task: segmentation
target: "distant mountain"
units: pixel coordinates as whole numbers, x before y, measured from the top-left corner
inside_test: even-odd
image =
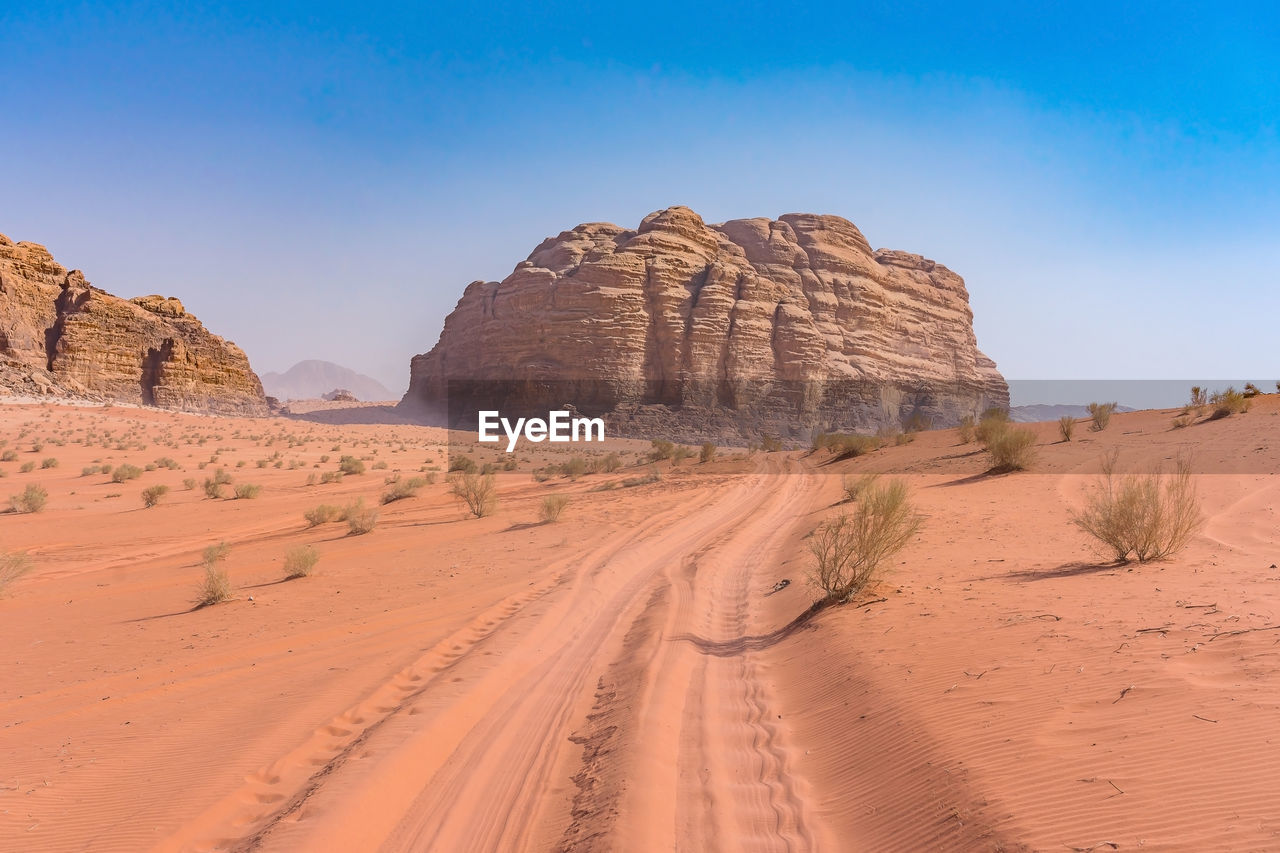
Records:
[[[292,399],[317,399],[336,389],[345,389],[361,401],[388,401],[398,399],[400,395],[391,391],[375,379],[334,363],[318,360],[307,360],[298,363],[283,373],[269,372],[261,374],[262,384],[267,395],[283,400]]]
[[[1015,422],[1027,423],[1055,421],[1066,415],[1078,418],[1090,418],[1087,405],[1066,405],[1034,404],[1032,405],[1014,406],[1010,408],[1010,418]],[[1132,407],[1120,406],[1115,410],[1120,413],[1136,411]]]

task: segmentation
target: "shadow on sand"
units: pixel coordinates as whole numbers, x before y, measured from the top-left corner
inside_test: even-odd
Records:
[[[826,599],[816,602],[789,623],[767,634],[741,637],[725,641],[714,641],[688,634],[675,635],[672,639],[676,641],[687,642],[693,645],[704,654],[722,657],[729,657],[770,647],[804,629],[817,626],[811,624],[819,613],[831,606],[832,602]]]

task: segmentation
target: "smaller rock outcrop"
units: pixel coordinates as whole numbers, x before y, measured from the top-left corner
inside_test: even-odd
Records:
[[[45,247],[29,242],[15,243],[0,234],[0,393],[68,397],[134,403],[188,411],[259,416],[270,410],[260,382],[242,349],[210,332],[175,298],[154,295],[125,300],[92,286],[78,270],[69,271],[57,263]]]

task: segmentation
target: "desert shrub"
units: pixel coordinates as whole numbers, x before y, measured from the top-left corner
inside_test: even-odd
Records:
[[[1181,457],[1177,460],[1174,473],[1167,475],[1160,471],[1147,474],[1118,474],[1116,470],[1118,457],[1114,452],[1104,459],[1102,476],[1089,497],[1083,510],[1072,515],[1072,522],[1101,543],[1121,562],[1128,561],[1131,556],[1141,562],[1166,558],[1182,549],[1203,524],[1197,492],[1188,459]]]
[[[82,468],[81,476],[86,477],[91,476],[98,473],[98,469],[96,465],[92,465],[90,466],[86,466]]]
[[[1246,382],[1242,393],[1245,398],[1253,398],[1262,394],[1261,390],[1253,382]]]
[[[777,437],[765,435],[761,440],[760,445],[760,449],[765,452],[777,452],[783,450],[783,442]]]
[[[314,527],[340,519],[343,514],[341,508],[331,505],[325,504],[321,504],[304,513],[304,517],[310,527]]]
[[[673,465],[678,465],[686,458],[690,457],[693,452],[691,449],[683,445],[676,445],[672,454],[672,459]]]
[[[1077,421],[1073,416],[1065,415],[1060,418],[1058,423],[1059,431],[1062,441],[1067,442],[1071,442]]]
[[[562,465],[561,469],[564,476],[572,480],[575,480],[587,473],[588,465],[587,460],[581,456],[574,456]]]
[[[857,477],[850,475],[845,475],[842,479],[842,488],[846,501],[855,502],[864,494],[878,483],[880,475],[872,473]]]
[[[35,461],[28,461],[19,466],[19,473],[29,473],[35,469]]]
[[[377,461],[372,466],[373,470],[386,470],[390,465],[385,461]]]
[[[961,420],[958,426],[958,437],[961,444],[968,444],[974,441],[975,435],[976,423],[975,418],[971,415],[965,415]]]
[[[122,483],[142,476],[143,471],[140,467],[126,463],[115,467],[111,474],[112,483]]]
[[[198,589],[196,603],[197,607],[206,607],[227,601],[231,596],[232,589],[228,574],[224,569],[215,564],[206,564],[203,581]]]
[[[708,441],[703,443],[700,450],[699,457],[700,462],[704,464],[708,463],[714,460],[718,449],[714,443]]]
[[[478,519],[492,513],[497,504],[496,481],[492,474],[484,475],[473,473],[455,472],[451,482],[451,493],[467,506],[468,510]]]
[[[544,498],[540,506],[539,513],[540,519],[545,522],[552,523],[557,521],[569,501],[569,497],[562,495],[552,495]]]
[[[1228,387],[1225,391],[1214,393],[1210,399],[1210,404],[1213,410],[1211,417],[1217,419],[1228,417],[1232,415],[1247,412],[1251,404],[1251,400],[1233,387]]]
[[[0,594],[2,594],[7,586],[29,571],[32,563],[25,553],[18,553],[0,552]]]
[[[1010,417],[1007,410],[996,407],[992,407],[985,411],[980,418],[974,428],[974,437],[979,443],[986,445],[991,435],[1007,428],[1010,423]]]
[[[11,462],[16,461],[18,457],[16,451],[12,449],[7,449],[0,456],[0,461],[7,462]]]
[[[1192,386],[1191,393],[1190,406],[1194,408],[1202,408],[1208,404],[1208,395],[1206,389],[1200,386]]]
[[[197,482],[194,478],[185,478],[182,482],[183,488],[189,491],[196,489]]]
[[[59,462],[56,458],[50,457],[42,460],[40,468],[45,469],[52,469],[58,467]]]
[[[622,465],[621,459],[616,452],[611,452],[601,459],[599,469],[606,473],[613,473],[619,470]]]
[[[995,474],[1028,469],[1034,459],[1035,433],[1029,428],[1016,426],[1008,422],[990,422],[988,428],[983,431],[983,444],[991,459],[992,465],[991,469]]]
[[[262,489],[261,485],[244,483],[235,486],[234,492],[236,499],[256,499],[260,494]]]
[[[327,471],[322,473],[320,480],[320,484],[329,484],[341,482],[343,477],[343,472],[339,471]]]
[[[391,484],[391,488],[382,495],[380,502],[384,505],[399,500],[415,496],[420,488],[428,484],[429,480],[424,477],[415,477],[413,478],[396,480]]]
[[[260,459],[256,461],[256,466],[261,469],[265,469],[270,464],[268,460],[264,459]],[[242,459],[241,461],[237,463],[237,467],[240,467],[244,464]]]
[[[1103,431],[1108,427],[1112,416],[1118,407],[1118,403],[1114,402],[1106,403],[1099,403],[1095,402],[1088,405],[1088,411],[1092,421],[1091,429],[1095,431]]]
[[[845,603],[876,580],[884,561],[902,549],[919,530],[922,520],[911,505],[905,483],[900,480],[872,485],[862,496],[853,512],[839,514],[822,523],[813,533],[809,545],[816,562],[812,580],[824,592],[824,600],[834,603]]]
[[[162,457],[154,461],[156,465],[171,470],[179,470],[181,467],[177,461],[169,457]]]
[[[286,552],[284,563],[285,579],[293,579],[309,576],[318,561],[318,554],[312,546],[298,546]]]
[[[217,468],[212,478],[205,478],[203,486],[206,496],[211,499],[216,499],[222,497],[222,486],[232,484],[232,477],[223,468]]]
[[[1180,429],[1188,427],[1193,424],[1195,419],[1194,416],[1189,413],[1184,413],[1177,416],[1173,420],[1173,429]]]
[[[861,456],[879,449],[882,441],[877,437],[873,436],[850,434],[838,434],[830,437],[829,448],[840,460]]]
[[[896,446],[903,446],[912,443],[915,439],[915,432],[899,432],[894,437],[894,442]]]
[[[656,466],[651,464],[646,474],[635,477],[627,478],[622,481],[622,487],[632,487],[645,485],[661,481],[661,475]]]
[[[226,559],[230,552],[230,544],[224,540],[215,544],[207,546],[202,552],[202,564],[206,567],[214,566]]]
[[[151,508],[156,506],[164,495],[168,493],[169,487],[165,485],[154,485],[143,490],[142,494],[142,498],[145,508]]]
[[[349,535],[363,535],[369,533],[375,528],[379,518],[378,509],[364,506],[363,499],[359,499],[343,509],[343,518],[348,524]]]
[[[478,468],[477,463],[471,457],[459,455],[451,458],[449,462],[448,471],[450,472],[475,473]]]
[[[46,489],[36,484],[30,484],[20,493],[10,498],[11,511],[18,513],[37,513],[43,510],[47,502],[48,494]]]
[[[365,465],[359,458],[349,455],[343,455],[339,461],[339,471],[345,475],[356,475],[363,474],[365,470]]]
[[[651,442],[652,449],[649,455],[652,461],[659,461],[669,459],[674,455],[675,449],[674,443],[666,440],[658,439],[653,439]]]

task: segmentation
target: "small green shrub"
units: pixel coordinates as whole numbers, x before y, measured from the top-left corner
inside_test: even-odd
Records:
[[[905,483],[899,479],[872,485],[861,497],[854,512],[838,514],[819,525],[810,538],[809,547],[816,564],[810,579],[824,594],[824,601],[844,604],[877,580],[884,562],[902,549],[920,529],[922,520],[911,504]]]

